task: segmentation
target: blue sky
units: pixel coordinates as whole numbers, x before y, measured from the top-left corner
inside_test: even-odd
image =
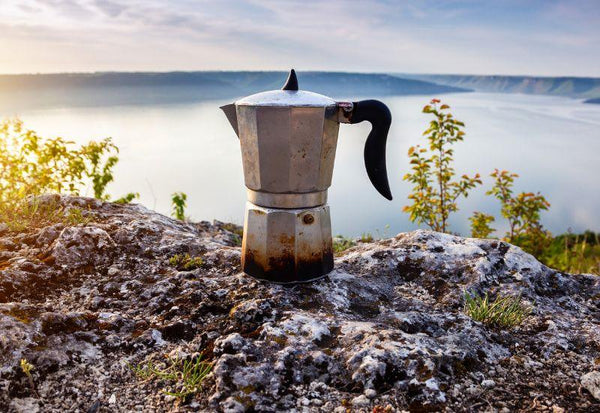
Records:
[[[507,1],[402,1],[380,0],[365,1],[255,0],[246,1],[232,0],[207,1],[185,0],[1,0],[0,9],[0,73],[72,72],[118,70],[129,71],[275,69],[325,70],[379,72],[509,74],[600,76],[600,1],[511,0]]]

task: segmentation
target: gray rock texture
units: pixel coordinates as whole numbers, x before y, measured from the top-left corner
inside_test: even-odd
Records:
[[[246,276],[239,271],[240,247],[236,227],[216,222],[192,224],[176,221],[136,205],[116,205],[85,198],[46,196],[40,202],[57,202],[68,208],[81,208],[88,222],[76,225],[56,224],[15,233],[3,225],[0,235],[0,411],[307,411],[351,411],[380,412],[405,411],[600,411],[600,401],[592,396],[600,369],[600,276],[563,274],[548,268],[516,247],[497,240],[470,239],[421,230],[370,243],[360,243],[337,257],[335,270],[327,277],[314,283],[290,286],[266,284]],[[534,310],[521,326],[508,330],[486,327],[463,313],[463,290],[520,295]],[[163,380],[137,377],[131,367],[163,362],[166,355],[184,360],[201,354],[214,366],[199,392],[182,402],[164,391],[174,390]],[[181,272],[168,261],[176,254],[189,254],[202,260],[200,267]],[[33,387],[19,365],[21,358],[32,364]]]

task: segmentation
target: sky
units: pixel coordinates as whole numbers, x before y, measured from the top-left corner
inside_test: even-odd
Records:
[[[459,1],[409,0],[403,1],[381,0],[360,1],[262,0],[1,0],[0,8],[0,73],[94,72],[99,71],[242,70],[286,70],[292,67],[303,70],[415,73],[501,74],[555,76],[600,76],[600,0],[533,0]]]

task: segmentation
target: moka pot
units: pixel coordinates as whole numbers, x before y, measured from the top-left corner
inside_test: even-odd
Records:
[[[327,190],[331,184],[339,127],[340,123],[358,123],[366,120],[373,124],[364,148],[364,157],[367,173],[374,187],[387,199],[392,199],[387,176],[385,157],[386,140],[392,116],[386,105],[376,99],[356,102],[338,102],[326,96],[298,89],[297,74],[292,70],[282,90],[269,91],[255,94],[221,107],[240,140],[245,182],[248,195],[242,245],[242,270],[253,277],[280,283],[305,282],[320,278],[330,272],[334,267],[329,206],[327,204]]]

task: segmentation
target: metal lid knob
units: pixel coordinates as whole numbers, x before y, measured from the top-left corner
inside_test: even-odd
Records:
[[[282,90],[291,91],[297,91],[298,89],[298,82],[296,74],[294,69],[291,69],[291,70],[286,81],[286,82],[282,88]]]

